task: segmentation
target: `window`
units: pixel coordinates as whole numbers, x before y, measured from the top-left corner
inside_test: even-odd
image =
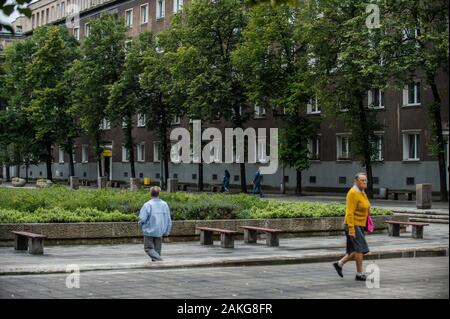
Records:
[[[315,137],[308,139],[308,146],[307,144],[309,155],[309,159],[312,160],[319,160],[320,158],[320,139],[317,135],[317,137]]]
[[[192,179],[195,180],[197,179],[197,174],[192,174]]]
[[[48,7],[46,10],[46,23],[50,22],[49,21],[50,10]]]
[[[403,159],[406,160],[419,160],[419,140],[420,134],[416,132],[411,132],[413,133],[404,133],[403,136]]]
[[[59,154],[58,158],[59,158],[58,162],[60,163],[64,163],[64,149],[61,147],[59,147]]]
[[[23,31],[23,30],[22,26],[18,25],[17,27],[16,25],[16,32],[18,33],[22,33]]]
[[[258,106],[256,103],[254,107],[255,109],[255,118],[261,118],[266,116],[266,111],[264,107]]]
[[[85,37],[88,37],[90,34],[90,25],[91,24],[87,23],[85,25]]]
[[[37,12],[36,17],[36,26],[39,26],[40,24],[40,14],[41,13]]]
[[[368,91],[368,106],[369,108],[378,109],[383,109],[384,107],[384,91],[379,89],[373,89]]]
[[[77,146],[74,146],[73,150],[72,148],[72,155],[73,163],[76,163],[76,148],[75,147]]]
[[[375,161],[383,161],[383,138],[381,135],[377,135],[372,143],[373,149],[372,160]]]
[[[107,130],[111,128],[110,124],[110,120],[109,122],[108,120],[104,118],[101,122],[100,125],[99,129],[102,130]]]
[[[156,17],[157,19],[161,19],[164,18],[165,14],[165,0],[157,0],[156,3]]]
[[[342,136],[337,136],[337,160],[349,160],[350,158],[350,136],[346,135],[340,135]]]
[[[320,108],[318,105],[318,103],[317,99],[310,99],[310,100],[307,105],[307,114],[319,114],[321,113]]]
[[[88,145],[82,145],[82,163],[87,163],[88,161],[88,154],[89,152]]]
[[[35,25],[35,16],[33,13],[32,18],[32,26],[34,29]]]
[[[122,146],[122,162],[129,162],[130,157],[130,153],[128,149],[123,145]]]
[[[63,2],[62,1],[61,6],[60,16],[63,17],[65,16],[65,3]]]
[[[137,145],[137,161],[140,162],[144,162],[145,160],[145,144],[143,143]]]
[[[310,184],[315,184],[316,182],[316,176],[310,176],[309,179]]]
[[[346,177],[344,176],[340,176],[339,179],[339,184],[346,184]]]
[[[176,13],[180,11],[181,11],[183,3],[183,0],[173,0],[174,7],[173,8],[173,12]]]
[[[80,39],[79,36],[79,27],[74,27],[73,30],[73,36],[76,37],[74,38],[78,40]]]
[[[180,124],[181,121],[181,117],[179,116],[175,116],[173,120],[172,119],[172,124]]]
[[[403,91],[403,106],[420,105],[421,103],[421,87],[420,82],[412,82],[405,87]]]
[[[133,24],[133,9],[128,9],[130,10],[126,10],[125,13],[126,26],[131,28]]]
[[[407,177],[406,180],[406,184],[409,185],[415,185],[415,178],[413,177]]]
[[[140,127],[145,127],[146,125],[146,115],[144,114],[138,114],[138,121],[137,126]]]
[[[160,150],[159,152],[160,147],[160,143],[158,142],[154,142],[153,149],[153,161],[155,162],[159,162],[160,160]]]
[[[140,10],[140,23],[143,24],[148,23],[148,4],[143,4],[145,5],[141,5]]]

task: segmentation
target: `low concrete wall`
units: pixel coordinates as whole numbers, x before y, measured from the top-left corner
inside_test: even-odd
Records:
[[[142,243],[142,228],[135,222],[100,222],[98,223],[44,223],[22,224],[0,224],[0,246],[8,246],[13,244],[14,236],[10,231],[27,231],[47,235],[46,244],[107,244],[130,243]],[[183,221],[174,221],[170,240],[177,241],[198,240],[199,234],[195,227],[202,226],[242,231],[238,226],[250,225],[271,228],[277,228],[283,230],[281,237],[298,237],[307,236],[334,235],[343,233],[343,217],[331,217],[329,218],[308,218],[274,219],[228,220],[205,220]],[[386,231],[387,226],[383,221],[395,218],[397,220],[408,221],[408,216],[374,216],[374,220],[376,232]]]

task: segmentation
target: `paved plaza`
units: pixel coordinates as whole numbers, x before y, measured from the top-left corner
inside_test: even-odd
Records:
[[[226,267],[175,269],[158,269],[81,272],[79,288],[66,288],[67,274],[50,274],[15,276],[0,276],[0,298],[175,298],[179,299],[202,298],[246,299],[269,298],[317,298],[321,299],[380,298],[392,299],[401,298],[449,298],[448,257],[386,259],[366,262],[366,266],[374,263],[380,268],[380,277],[379,288],[369,288],[362,282],[354,281],[354,263],[348,264],[344,267],[344,278],[339,278],[330,263],[319,263],[291,265],[238,267]]]

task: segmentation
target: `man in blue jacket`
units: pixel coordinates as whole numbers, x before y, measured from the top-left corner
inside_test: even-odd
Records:
[[[259,169],[258,169],[253,179],[253,195],[258,194],[261,196],[259,197],[263,197],[262,188],[261,190],[261,185],[263,177]]]
[[[139,224],[142,225],[142,229],[144,236],[144,249],[145,251],[153,261],[162,261],[161,255],[162,236],[168,236],[171,230],[172,224],[169,206],[167,203],[159,198],[159,194],[161,190],[159,186],[155,186],[150,189],[152,199],[144,204],[140,211],[139,218]]]

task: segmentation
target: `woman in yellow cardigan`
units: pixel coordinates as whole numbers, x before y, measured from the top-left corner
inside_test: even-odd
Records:
[[[345,263],[350,260],[355,259],[357,272],[355,280],[360,281],[366,281],[366,276],[363,272],[363,255],[369,252],[369,249],[364,234],[364,228],[366,224],[370,208],[370,204],[365,191],[367,187],[367,175],[364,173],[358,173],[355,177],[355,182],[353,187],[348,191],[346,199],[346,210],[344,222],[344,228],[347,239],[346,250],[346,255],[341,259],[333,264],[339,276],[343,277],[342,268]]]

